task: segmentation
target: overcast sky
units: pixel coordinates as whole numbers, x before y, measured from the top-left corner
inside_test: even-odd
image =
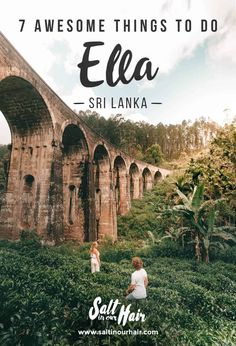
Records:
[[[29,1],[25,0],[17,1],[7,0],[1,10],[0,17],[0,28],[3,33],[36,71],[72,109],[87,109],[88,97],[106,97],[108,102],[111,95],[115,98],[125,96],[145,97],[149,103],[153,101],[162,102],[162,105],[151,105],[148,109],[124,110],[113,110],[108,103],[106,109],[96,110],[102,115],[107,116],[118,113],[123,113],[125,117],[137,121],[142,120],[155,124],[160,122],[167,123],[178,123],[185,119],[193,120],[202,116],[212,119],[220,123],[236,114],[236,89],[235,85],[236,67],[236,0],[185,0],[133,1],[121,0],[113,2],[107,0],[79,2],[75,0],[61,1]],[[94,48],[91,55],[91,59],[100,59],[100,64],[92,68],[90,73],[91,79],[104,79],[107,60],[112,50],[118,42],[122,45],[123,50],[132,49],[133,58],[129,73],[140,58],[147,57],[152,61],[153,69],[159,66],[159,72],[153,81],[144,80],[134,81],[127,85],[119,84],[111,89],[105,82],[100,86],[95,88],[85,88],[80,83],[78,64],[81,60],[84,52],[84,42],[93,40],[105,42],[103,47]],[[86,19],[105,19],[105,32],[89,33],[85,30],[81,32],[64,32],[44,33],[34,32],[35,19],[40,19],[42,25],[45,19],[70,19],[74,20],[81,19],[85,23]],[[124,33],[122,29],[122,19],[142,19],[157,19],[157,32],[150,32],[144,33],[136,32]],[[201,32],[200,27],[201,19],[211,20],[216,18],[218,25],[218,32]],[[8,128],[4,117],[0,112],[0,143],[6,143],[10,141]],[[185,32],[183,23],[185,19],[191,19],[193,29],[189,32]],[[166,20],[167,31],[162,33],[160,24],[161,18]],[[120,19],[120,32],[115,32],[114,19]],[[181,31],[177,32],[176,19],[182,19]],[[21,33],[19,19],[25,19],[24,29]],[[85,107],[72,105],[79,101],[85,101]]]

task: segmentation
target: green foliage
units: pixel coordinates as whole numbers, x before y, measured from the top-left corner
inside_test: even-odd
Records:
[[[118,236],[121,238],[125,237],[125,239],[146,239],[148,232],[152,232],[157,237],[164,235],[176,225],[178,225],[176,216],[168,210],[168,205],[174,206],[174,201],[172,201],[172,195],[174,192],[174,187],[170,179],[166,179],[165,181],[161,181],[155,186],[151,192],[145,194],[142,200],[136,200],[132,202],[132,207],[128,214],[118,217]]]
[[[9,148],[9,146],[0,144],[0,210],[4,202],[4,193],[6,189],[7,179],[8,170],[10,153]]]
[[[40,237],[36,234],[35,230],[23,230],[20,235],[20,240],[19,247],[21,247],[24,252],[25,248],[29,248],[37,250],[38,249],[42,246]]]
[[[213,147],[218,149],[220,155],[226,159],[228,161],[230,161],[236,168],[236,121],[234,121],[234,123],[225,126],[220,132],[213,142]]]
[[[189,166],[182,176],[177,176],[175,181],[170,179],[158,184],[152,192],[146,194],[141,201],[134,201],[131,210],[127,215],[123,216],[118,219],[118,232],[119,236],[129,239],[146,239],[146,242],[160,243],[165,239],[170,239],[183,247],[190,243],[195,251],[195,256],[198,261],[204,257],[206,262],[209,262],[209,251],[213,255],[215,248],[223,250],[230,250],[230,246],[236,242],[235,233],[236,196],[234,186],[236,186],[235,167],[234,159],[236,150],[235,141],[236,134],[234,126],[226,126],[212,142],[209,154],[205,152],[204,156],[190,162]]]
[[[161,148],[159,144],[153,144],[146,150],[144,155],[143,160],[151,164],[155,165],[159,165],[163,160],[163,154],[161,150]]]
[[[143,248],[140,243],[128,242],[100,245],[102,265],[101,272],[94,275],[90,273],[89,255],[86,260],[83,255],[88,252],[89,244],[84,244],[80,247],[66,244],[56,248],[50,248],[43,246],[37,249],[32,244],[28,243],[22,252],[22,246],[18,243],[0,243],[0,273],[1,279],[0,298],[0,318],[1,334],[0,341],[1,345],[78,345],[82,344],[105,345],[122,345],[130,343],[130,345],[190,345],[234,345],[236,341],[235,329],[236,303],[235,299],[236,281],[234,265],[216,261],[209,266],[202,264],[197,265],[194,261],[185,259],[187,257],[174,242],[163,243]],[[96,320],[92,322],[88,319],[88,311],[95,297],[100,295],[104,303],[108,303],[112,299],[118,299],[124,303],[123,291],[128,285],[132,270],[130,258],[134,255],[141,255],[149,277],[148,299],[140,308],[146,316],[146,320],[141,326],[131,322],[127,327],[120,327],[114,322]],[[128,336],[104,336],[100,338],[91,336],[79,336],[77,330],[90,329],[101,330],[110,328],[121,330],[127,328],[135,329],[158,330],[159,334],[155,336],[140,336],[136,338]],[[161,257],[169,252],[169,257]],[[182,256],[173,258],[173,251],[175,256]]]
[[[173,178],[158,183],[151,193],[146,193],[141,201],[134,201],[132,209],[127,215],[118,218],[118,226],[119,242],[113,244],[109,238],[100,244],[101,260],[101,273],[90,274],[89,243],[78,246],[67,244],[52,248],[42,245],[39,237],[32,231],[23,231],[19,242],[0,241],[0,344],[5,346],[18,345],[138,345],[166,345],[170,346],[195,345],[203,346],[214,345],[236,345],[235,325],[236,311],[236,277],[235,273],[236,255],[236,247],[232,246],[234,235],[232,230],[235,222],[235,127],[226,127],[212,143],[209,153],[191,162],[185,174],[174,182]],[[185,148],[201,148],[203,138],[198,134],[204,129],[214,132],[214,127],[203,121],[192,124],[184,122],[179,126],[158,124],[156,127],[148,124],[126,122],[119,114],[108,121],[94,114],[84,114],[100,134],[110,135],[110,141],[124,149],[127,144],[128,151],[134,150],[141,157],[155,143],[159,144],[166,158],[178,157]],[[158,330],[158,336],[104,336],[100,338],[92,336],[78,336],[78,330],[97,329],[123,329],[114,322],[96,320],[91,322],[88,317],[88,311],[95,297],[101,296],[104,303],[117,298],[124,304],[123,290],[127,288],[132,271],[131,260],[132,256],[141,256],[149,276],[148,299],[141,307],[147,318],[141,326],[131,322],[126,328],[135,329]],[[196,234],[199,247],[204,245],[206,253],[211,246],[211,263],[207,266],[202,262],[197,263],[193,259],[194,239],[196,244]],[[230,246],[226,248],[220,237]],[[221,246],[217,249],[215,239]],[[173,213],[173,207],[180,212]]]
[[[159,164],[163,158],[166,160],[171,160],[184,157],[191,153],[196,152],[206,147],[209,141],[216,133],[218,129],[216,123],[207,121],[203,118],[196,120],[193,124],[189,121],[184,121],[180,124],[170,125],[165,125],[160,123],[155,126],[144,122],[133,122],[129,120],[125,120],[121,114],[113,115],[106,119],[95,112],[87,111],[85,112],[80,112],[79,115],[87,124],[90,127],[99,134],[103,136],[112,143],[130,154],[140,160],[146,160],[151,163]]]
[[[1,145],[0,143],[0,184],[5,184],[7,172],[9,156],[9,150],[7,145]]]
[[[161,257],[180,258],[192,259],[193,247],[190,243],[185,246],[181,246],[178,242],[172,241],[170,239],[166,239],[166,240],[161,242],[155,243],[138,250],[138,253],[140,257],[146,257],[150,259]]]
[[[209,199],[215,199],[223,197],[223,196],[228,198],[230,204],[235,207],[235,195],[236,177],[235,173],[236,163],[236,142],[236,132],[235,125],[228,125],[223,128],[215,139],[211,143],[208,153],[201,156],[197,159],[192,159],[185,174],[185,180],[192,181],[196,184],[202,183],[205,187],[205,192]]]
[[[210,248],[214,246],[219,247],[223,247],[228,245],[218,241],[214,241],[215,239],[223,241],[229,241],[236,243],[236,237],[230,231],[235,231],[235,227],[215,227],[216,216],[217,212],[216,209],[218,204],[220,204],[221,200],[217,201],[204,201],[204,188],[202,184],[194,187],[193,193],[189,198],[178,189],[177,192],[181,199],[184,204],[177,205],[173,207],[174,211],[181,214],[192,226],[191,231],[193,236],[195,240],[195,254],[198,261],[200,260],[202,250],[201,249],[201,244],[205,251],[205,260],[208,264],[209,260],[209,252]],[[185,232],[189,232],[189,228],[183,228]]]

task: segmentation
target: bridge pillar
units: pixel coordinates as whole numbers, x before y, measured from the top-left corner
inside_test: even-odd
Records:
[[[132,163],[129,170],[129,186],[130,196],[130,200],[137,199],[140,197],[140,188],[139,175],[139,171],[138,166],[134,163]]]
[[[119,215],[123,215],[127,213],[129,211],[130,201],[130,197],[128,191],[128,180],[127,182],[128,177],[126,173],[127,172],[120,172],[119,170],[118,174],[118,178],[116,180],[116,203],[117,207],[116,208],[117,212]]]
[[[13,137],[13,142],[5,203],[1,209],[0,214],[1,221],[0,224],[0,238],[18,239],[22,230],[34,230],[40,235],[47,239],[59,240],[62,236],[62,202],[60,166],[57,159],[57,148],[53,147],[49,143],[45,144],[40,143],[39,137],[28,137],[23,143],[22,139],[17,139]]]
[[[98,145],[94,153],[94,181],[95,205],[96,231],[97,239],[102,239],[107,236],[112,238],[112,240],[117,239],[117,220],[115,206],[115,192],[113,188],[112,177],[112,171],[110,165],[110,161],[108,153],[106,149],[103,145]]]
[[[7,76],[0,81],[0,108],[8,123],[11,130],[12,138],[12,146],[5,202],[0,211],[0,237],[4,238],[17,239],[22,230],[34,230],[45,238],[53,238],[56,240],[61,237],[62,231],[61,213],[62,204],[60,200],[61,178],[61,168],[58,157],[58,149],[54,144],[54,133],[51,115],[43,98],[32,84],[24,79],[17,76]]]

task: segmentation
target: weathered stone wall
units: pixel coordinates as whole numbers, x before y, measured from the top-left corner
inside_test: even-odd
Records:
[[[165,170],[133,159],[113,146],[95,133],[68,107],[62,101],[25,61],[4,36],[0,33],[0,109],[8,121],[12,136],[12,148],[7,189],[3,205],[0,212],[0,238],[18,239],[21,229],[35,229],[44,239],[57,241],[65,239],[83,241],[93,240],[109,236],[113,239],[117,239],[117,228],[116,224],[117,214],[126,214],[130,208],[132,199],[141,198],[144,191],[150,190],[154,184],[169,173]]]

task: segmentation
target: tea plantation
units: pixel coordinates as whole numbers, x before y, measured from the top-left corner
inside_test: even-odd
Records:
[[[0,273],[1,277],[0,310],[1,345],[158,345],[194,345],[198,346],[211,345],[236,345],[236,277],[235,264],[216,260],[207,265],[203,263],[198,264],[192,259],[187,258],[170,245],[148,245],[144,242],[123,242],[113,245],[106,243],[100,246],[102,264],[100,273],[91,274],[88,251],[89,243],[80,246],[66,245],[52,248],[41,246],[37,238],[13,243],[0,241]],[[129,322],[123,327],[112,321],[89,320],[88,313],[95,297],[100,296],[105,304],[114,298],[125,304],[123,293],[128,286],[133,269],[130,260],[133,255],[141,256],[149,277],[148,298],[137,307],[147,316],[145,322]],[[79,335],[78,330],[100,330],[109,329],[123,330],[121,329],[158,330],[158,335],[94,336]],[[132,311],[138,310],[132,303]]]

